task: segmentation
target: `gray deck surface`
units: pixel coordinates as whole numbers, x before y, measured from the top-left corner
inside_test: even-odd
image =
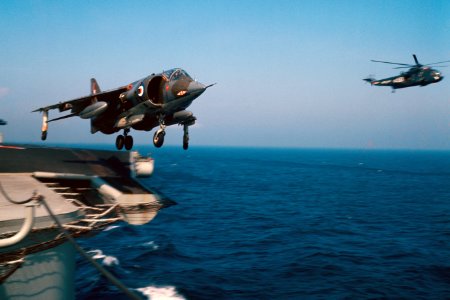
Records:
[[[32,176],[32,172],[44,172],[76,174],[101,177],[109,184],[124,194],[148,194],[152,192],[142,186],[131,177],[129,162],[130,157],[128,152],[94,150],[65,148],[54,148],[31,146],[20,146],[0,145],[0,182],[9,197],[16,201],[20,201],[31,198],[34,190],[44,196],[52,210],[62,221],[69,222],[75,220],[80,213],[77,207],[49,188],[43,183]],[[0,227],[2,232],[19,229],[22,224],[25,213],[24,206],[11,203],[0,193]],[[36,222],[34,227],[44,227],[52,223],[43,206],[36,209]]]
[[[146,189],[131,177],[129,163],[130,157],[129,152],[66,148],[56,148],[29,146],[16,147],[15,146],[0,146],[0,173],[21,173],[44,172],[64,173],[79,174],[91,176],[97,176],[102,178],[115,188],[125,194],[140,193],[149,193],[150,191]]]
[[[127,165],[129,161],[129,156],[128,152],[92,150],[67,148],[28,147],[24,145],[24,148],[4,147],[0,147],[0,173],[20,173],[40,171],[45,172],[70,173],[89,175],[96,175],[101,177],[118,176],[129,176],[129,170]]]
[[[10,198],[15,201],[20,201],[31,198],[33,191],[36,191],[43,196],[55,214],[60,216],[78,212],[78,208],[74,205],[67,201],[61,196],[49,189],[43,184],[28,174],[9,174],[5,173],[0,175],[0,181],[5,191]],[[15,225],[16,222],[9,222],[11,221],[20,220],[20,225],[25,214],[24,205],[14,204],[10,202],[0,192],[0,227],[2,227],[2,232],[6,224]],[[36,209],[35,217],[47,217],[48,213],[42,205]]]

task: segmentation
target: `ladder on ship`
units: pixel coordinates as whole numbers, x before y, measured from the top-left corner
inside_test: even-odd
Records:
[[[109,224],[123,219],[115,213],[115,211],[119,204],[97,204],[93,205],[89,199],[88,194],[96,193],[96,189],[86,185],[76,186],[70,185],[61,181],[46,181],[48,180],[42,182],[51,190],[63,197],[67,201],[78,207],[82,211],[85,213],[85,218],[81,219],[76,222],[78,224],[72,224],[68,223],[63,225],[66,229],[92,230],[99,226],[103,228],[102,224]],[[107,217],[110,215],[115,215],[115,217]]]

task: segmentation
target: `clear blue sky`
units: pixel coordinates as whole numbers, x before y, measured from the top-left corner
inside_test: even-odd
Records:
[[[390,88],[372,87],[360,80],[370,74],[380,77],[388,77],[399,73],[388,65],[372,63],[370,59],[413,63],[412,53],[416,53],[421,63],[450,60],[450,1],[188,1],[7,1],[0,1],[0,118],[8,120],[8,126],[0,127],[6,141],[40,143],[41,115],[30,112],[36,108],[88,94],[90,77],[96,77],[102,89],[111,89],[164,69],[182,67],[204,84],[218,82],[188,108],[198,117],[198,124],[190,130],[192,145],[272,146],[302,147],[450,149],[450,68],[440,69],[446,78],[440,83],[421,88],[415,87],[399,90],[393,95]],[[75,118],[50,123],[48,143],[114,143],[115,135],[90,134],[88,121]],[[181,145],[182,127],[173,126],[167,132],[166,143]],[[137,144],[151,144],[152,133],[132,131]]]

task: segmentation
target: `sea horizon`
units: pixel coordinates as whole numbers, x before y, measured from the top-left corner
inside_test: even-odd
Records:
[[[145,148],[149,147],[154,149],[156,151],[161,151],[167,148],[174,149],[178,148],[184,152],[188,152],[192,150],[204,148],[246,149],[277,150],[303,150],[324,151],[328,150],[333,151],[378,151],[421,152],[450,152],[450,149],[432,148],[404,148],[400,147],[398,148],[394,147],[390,148],[388,147],[384,148],[368,147],[328,147],[289,146],[281,146],[259,145],[252,146],[250,145],[208,145],[204,144],[194,145],[190,145],[189,149],[187,150],[182,149],[181,145],[175,144],[166,144],[160,148],[156,148],[150,143],[146,144],[134,144],[133,148],[129,151],[133,151],[139,148]],[[128,151],[126,150],[117,150],[113,143],[70,143],[58,142],[60,143],[47,142],[43,143],[39,142],[32,143],[19,141],[20,142],[5,142],[0,145],[7,145],[11,146],[15,145],[20,146],[43,147],[53,147],[85,149],[99,149],[117,151]]]

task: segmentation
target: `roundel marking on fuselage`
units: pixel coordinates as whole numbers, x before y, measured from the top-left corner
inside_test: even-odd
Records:
[[[141,97],[143,96],[144,92],[144,86],[142,85],[141,84],[138,88],[137,93],[138,91],[138,96]]]

